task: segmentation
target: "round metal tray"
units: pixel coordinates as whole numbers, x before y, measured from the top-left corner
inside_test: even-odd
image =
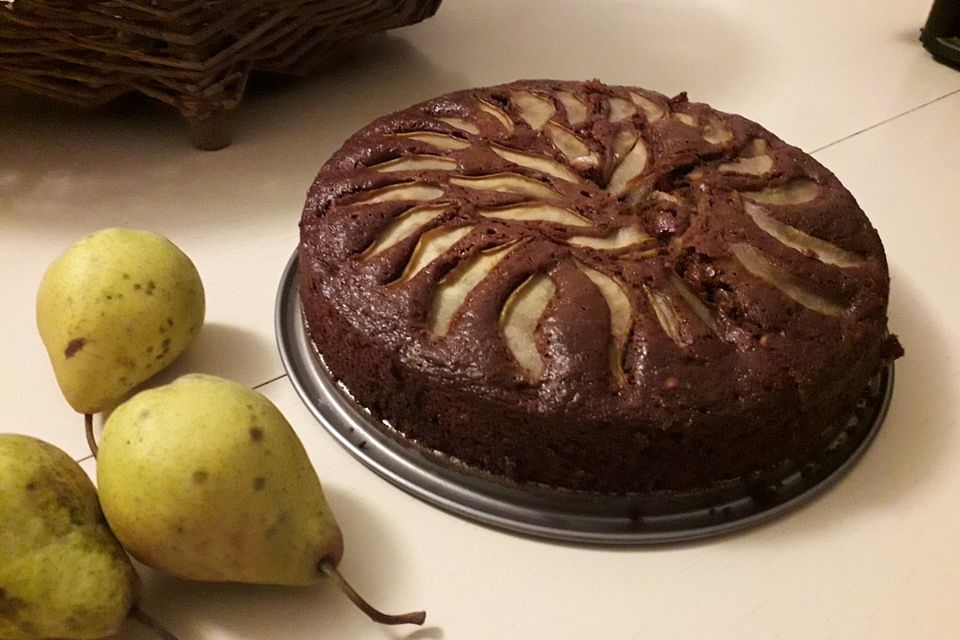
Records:
[[[708,491],[617,496],[607,496],[508,483],[489,476],[459,470],[389,436],[389,428],[357,403],[345,388],[334,379],[304,333],[297,280],[297,261],[294,253],[283,274],[277,298],[276,327],[280,355],[294,387],[316,418],[343,446],[368,467],[411,494],[451,513],[507,530],[567,542],[632,545],[686,541],[728,533],[769,521],[820,495],[843,477],[864,453],[879,430],[889,404],[894,378],[892,366],[879,373],[870,383],[859,406],[839,434],[811,459],[791,464],[775,481],[737,481]]]

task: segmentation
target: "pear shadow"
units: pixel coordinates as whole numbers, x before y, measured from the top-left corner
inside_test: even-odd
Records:
[[[214,629],[229,629],[230,637],[255,639],[277,637],[277,631],[282,629],[284,638],[316,638],[327,621],[341,618],[345,612],[337,611],[339,595],[334,588],[326,584],[309,587],[287,587],[230,583],[204,583],[181,580],[137,564],[137,568],[143,580],[141,607],[150,615],[180,639],[209,637]],[[135,621],[129,619],[120,638],[157,638]],[[128,631],[137,633],[128,636]]]
[[[404,635],[392,630],[391,637],[397,640],[440,640],[444,639],[443,628],[435,626],[423,627]]]
[[[264,361],[273,363],[271,380],[283,375],[283,368],[274,341],[258,333],[235,326],[214,322],[204,324],[195,340],[185,352],[170,365],[147,382],[145,386],[157,386],[169,383],[181,376],[190,373],[201,373],[218,376],[239,382],[247,386],[253,386],[264,382]]]
[[[331,509],[339,522],[344,539],[344,556],[339,568],[343,575],[362,596],[375,607],[389,613],[398,613],[426,609],[429,622],[437,613],[430,610],[429,604],[418,600],[415,582],[387,578],[402,575],[402,563],[398,562],[398,555],[388,542],[397,537],[393,522],[382,514],[374,511],[356,489],[348,490],[327,480],[324,484],[324,492]],[[392,637],[405,638],[409,636],[398,631],[409,629],[421,632],[433,629],[435,625],[423,628],[407,626],[381,628],[386,631],[398,632]],[[399,594],[396,585],[409,585],[405,590],[411,595]],[[359,620],[369,623],[365,616],[359,614]],[[348,610],[354,607],[348,603]]]
[[[844,518],[856,518],[860,512],[916,499],[937,475],[950,472],[948,451],[944,446],[960,419],[952,398],[953,389],[948,389],[944,345],[950,340],[934,320],[931,311],[934,306],[923,294],[907,273],[891,268],[892,290],[889,309],[890,331],[898,336],[907,354],[896,362],[896,378],[889,412],[874,442],[848,476],[823,497],[826,508],[817,511],[814,517],[795,518],[797,526],[820,531]],[[819,500],[808,506],[819,505]]]

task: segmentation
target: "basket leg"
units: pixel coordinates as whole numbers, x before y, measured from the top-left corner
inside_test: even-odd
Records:
[[[187,117],[191,141],[198,150],[215,151],[229,146],[232,141],[234,126],[232,111],[225,109],[220,109],[195,117]]]

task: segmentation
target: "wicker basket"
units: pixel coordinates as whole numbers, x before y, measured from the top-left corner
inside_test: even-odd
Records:
[[[173,106],[189,121],[194,145],[207,150],[228,146],[231,136],[228,114],[240,101],[251,69],[304,75],[358,37],[423,20],[436,12],[441,0],[11,0],[0,0],[0,83],[85,107],[100,105],[134,90]]]

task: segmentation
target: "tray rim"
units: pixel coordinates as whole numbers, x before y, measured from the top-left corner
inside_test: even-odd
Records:
[[[669,504],[691,499],[691,494],[606,497],[561,490],[525,489],[442,466],[411,447],[403,445],[387,433],[388,428],[353,400],[344,386],[333,378],[309,341],[302,322],[297,273],[298,253],[296,249],[283,270],[276,298],[275,325],[277,345],[285,371],[300,398],[317,421],[348,452],[376,474],[415,497],[442,510],[478,523],[510,532],[558,542],[613,546],[644,546],[686,542],[722,536],[770,522],[805,505],[835,486],[859,461],[875,439],[889,410],[894,382],[894,368],[892,362],[871,381],[880,386],[870,424],[848,454],[823,477],[786,500],[765,504],[754,495],[735,493],[735,499],[693,509],[661,513],[626,515],[622,509],[644,502]],[[694,526],[647,530],[634,523],[652,519],[702,522]],[[730,508],[730,504],[741,504],[742,514],[702,525],[706,511],[714,515]],[[550,508],[515,503],[512,499],[552,502]],[[605,503],[621,509],[617,514],[600,514]],[[567,504],[569,510],[557,509],[557,504]],[[633,528],[622,528],[629,519]],[[842,429],[837,439],[845,437]]]

